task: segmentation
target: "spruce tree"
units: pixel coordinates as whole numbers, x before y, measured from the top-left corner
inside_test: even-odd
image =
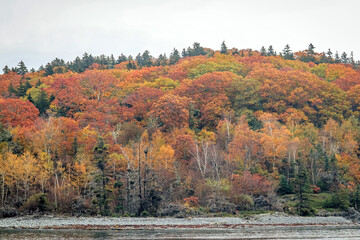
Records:
[[[285,47],[283,50],[283,55],[284,59],[289,60],[293,60],[294,58],[294,56],[291,50],[290,51],[290,47],[287,43]]]
[[[348,62],[348,58],[346,52],[343,52],[341,56],[341,59],[342,63],[347,64]]]
[[[96,188],[96,200],[98,207],[99,205],[100,214],[105,215],[109,215],[108,195],[109,193],[106,187],[108,180],[106,168],[107,163],[109,154],[108,147],[104,142],[103,138],[99,137],[97,141],[97,143],[93,150],[95,163],[97,168],[98,168],[99,172],[96,176],[96,181],[99,185],[97,190]]]
[[[333,60],[333,54],[330,48],[329,48],[327,53],[326,54],[328,59],[328,63],[331,63]]]
[[[169,64],[172,65],[178,62],[180,59],[181,58],[178,50],[174,48],[172,53],[170,55]]]
[[[274,50],[271,44],[268,49],[267,56],[274,56],[275,54]]]
[[[261,56],[266,56],[267,54],[266,50],[264,46],[262,46],[260,50]]]
[[[221,45],[221,49],[220,53],[223,54],[227,54],[228,52],[227,46],[226,45],[224,40]]]
[[[28,70],[23,61],[20,61],[18,64],[17,73],[20,75],[25,75],[27,72],[28,74]]]
[[[34,103],[33,99],[32,98],[31,93],[28,93],[28,94],[27,98],[29,102]]]
[[[293,186],[290,184],[289,179],[288,181],[284,175],[281,175],[279,184],[279,188],[277,192],[281,195],[290,194],[294,193],[293,192]]]
[[[316,53],[314,52],[315,46],[311,43],[310,43],[307,50],[308,55],[313,55]]]
[[[10,68],[6,65],[3,69],[4,74],[6,74],[10,72]]]
[[[341,61],[341,60],[339,56],[338,51],[336,51],[335,56],[334,62],[336,63],[340,63]]]
[[[302,216],[306,216],[311,215],[315,212],[314,211],[310,204],[310,201],[307,194],[310,190],[310,186],[309,175],[306,169],[303,165],[304,164],[300,164],[298,174],[296,175],[295,182],[295,191],[297,195],[298,201],[296,205],[298,214]]]
[[[123,54],[121,54],[116,61],[116,64],[123,63],[121,62],[126,62],[128,60],[126,56]]]
[[[47,109],[49,109],[50,105],[50,101],[49,100],[46,92],[42,89],[40,92],[39,96],[35,102],[35,105],[38,109],[40,114],[45,114]]]

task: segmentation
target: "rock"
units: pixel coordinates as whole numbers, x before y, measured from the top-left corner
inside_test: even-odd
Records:
[[[6,207],[8,208],[1,208],[0,211],[0,218],[5,218],[14,217],[18,215],[18,212],[16,208]]]
[[[236,205],[223,198],[212,198],[210,199],[209,199],[207,204],[209,208],[209,212],[214,213],[218,213],[222,212],[224,213],[235,214],[236,210]]]
[[[159,210],[159,215],[162,216],[174,216],[179,213],[184,209],[184,207],[180,205],[170,204],[169,204],[163,208]]]

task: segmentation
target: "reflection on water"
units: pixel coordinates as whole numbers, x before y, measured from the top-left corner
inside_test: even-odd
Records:
[[[314,226],[286,227],[262,226],[264,227],[248,227],[237,229],[172,229],[150,230],[109,230],[105,231],[95,230],[0,230],[0,239],[15,239],[33,240],[38,239],[43,240],[47,239],[51,240],[58,239],[110,239],[108,240],[117,239],[360,239],[360,231],[359,226]]]

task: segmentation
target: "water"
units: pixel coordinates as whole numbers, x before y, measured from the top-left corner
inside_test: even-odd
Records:
[[[31,240],[39,239],[43,240],[47,239],[51,240],[60,239],[107,239],[111,240],[116,239],[360,239],[360,227],[355,225],[350,226],[304,226],[292,227],[270,226],[247,227],[234,229],[172,229],[138,230],[107,230],[103,231],[99,230],[0,230],[0,239]]]

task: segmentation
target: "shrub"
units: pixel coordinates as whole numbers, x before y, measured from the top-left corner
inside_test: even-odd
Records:
[[[254,202],[251,196],[242,194],[238,195],[234,195],[236,196],[233,198],[234,203],[237,205],[236,209],[239,210],[252,210],[250,209],[254,206]]]
[[[29,197],[25,203],[23,204],[22,209],[26,211],[33,212],[37,211],[42,212],[44,212],[52,210],[52,206],[45,193],[38,193],[40,194],[35,194]]]
[[[344,190],[340,190],[335,193],[331,194],[331,197],[325,200],[324,205],[325,208],[337,208],[346,211],[349,209],[349,197],[348,193]]]

